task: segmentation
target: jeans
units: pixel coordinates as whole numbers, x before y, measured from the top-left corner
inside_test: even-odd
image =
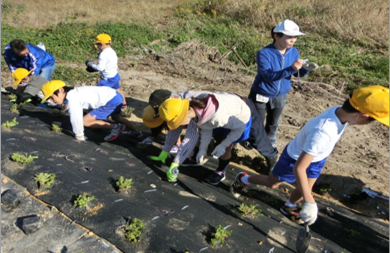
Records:
[[[45,68],[42,68],[40,73],[38,74],[43,77],[49,81],[51,81],[51,78],[55,69],[56,65],[54,63],[53,65]]]

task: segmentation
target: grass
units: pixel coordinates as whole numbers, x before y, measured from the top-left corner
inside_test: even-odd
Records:
[[[183,42],[198,39],[210,47],[217,47],[222,55],[233,45],[237,45],[237,51],[249,68],[256,71],[255,55],[257,51],[271,42],[270,30],[279,21],[289,18],[297,22],[307,35],[299,38],[296,44],[302,58],[307,58],[320,65],[328,66],[308,75],[305,80],[323,82],[338,86],[344,83],[348,90],[358,87],[374,84],[389,86],[388,19],[389,12],[387,3],[382,1],[346,0],[348,1],[292,0],[287,5],[281,0],[245,0],[237,2],[232,0],[166,1],[150,1],[134,4],[135,1],[115,1],[106,8],[99,8],[99,3],[88,0],[75,4],[74,0],[68,1],[60,0],[55,4],[39,4],[42,0],[31,3],[25,0],[3,1],[2,28],[2,48],[14,38],[19,38],[29,43],[36,44],[41,41],[46,45],[47,50],[55,56],[58,64],[52,79],[63,80],[73,85],[83,82],[91,82],[98,77],[85,71],[83,64],[86,59],[96,60],[97,52],[93,45],[94,38],[99,33],[104,32],[110,34],[113,39],[113,47],[120,58],[128,55],[139,54],[139,46],[145,46],[157,52],[169,51]],[[29,10],[28,21],[15,19],[16,15],[24,15],[27,11],[26,5]],[[227,59],[241,65],[235,54],[230,54]],[[126,9],[129,5],[133,16],[120,10]],[[77,63],[75,68],[68,63]]]

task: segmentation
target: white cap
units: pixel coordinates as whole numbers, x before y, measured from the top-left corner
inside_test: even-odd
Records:
[[[300,32],[299,26],[294,22],[288,19],[287,19],[277,24],[277,25],[273,30],[274,33],[282,33],[289,36],[296,36],[307,35],[304,33]]]

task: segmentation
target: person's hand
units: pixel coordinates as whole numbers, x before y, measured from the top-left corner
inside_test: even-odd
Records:
[[[309,225],[313,224],[316,221],[318,213],[318,208],[316,202],[313,203],[305,202],[301,211],[300,210],[300,215],[303,221]]]
[[[319,67],[316,63],[312,62],[308,63],[305,63],[303,66],[304,69],[308,71],[314,71],[318,69]]]
[[[204,163],[206,152],[207,154],[207,151],[203,149],[200,149],[197,154],[196,159],[197,163],[202,164]]]
[[[159,161],[165,164],[166,159],[168,156],[169,152],[165,151],[162,151],[159,156],[149,156],[150,159],[154,161]]]
[[[293,61],[292,68],[296,71],[297,71],[302,68],[303,64],[304,64],[304,60],[300,59],[296,60],[294,63]]]
[[[226,151],[226,148],[224,147],[220,144],[219,145],[218,144],[212,152],[211,155],[212,155],[217,158],[218,158],[223,155]]]
[[[92,67],[92,66],[94,63],[92,61],[86,60],[85,63],[87,67]]]
[[[75,140],[84,141],[88,139],[86,136],[82,135],[83,136],[78,136],[74,137],[77,139]]]
[[[177,178],[179,174],[179,169],[178,171],[179,165],[180,164],[175,163],[171,163],[171,164],[166,174],[167,176],[167,180],[172,183],[173,183],[177,182]]]

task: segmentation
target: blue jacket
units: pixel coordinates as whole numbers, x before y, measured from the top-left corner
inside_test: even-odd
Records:
[[[8,66],[11,73],[15,71],[18,68],[24,68],[28,70],[35,69],[32,74],[36,75],[40,74],[42,68],[50,67],[55,64],[55,58],[49,53],[34,45],[27,44],[28,49],[30,53],[26,57],[22,58],[15,53],[11,48],[9,44],[5,46],[5,47],[3,56]]]
[[[271,98],[278,97],[288,93],[291,88],[291,75],[297,76],[299,74],[292,67],[293,62],[299,59],[299,54],[297,49],[293,47],[287,49],[284,57],[273,44],[270,44],[257,52],[256,58],[258,69],[256,77],[252,86],[252,90],[257,94]],[[301,78],[310,72],[302,68],[298,70]]]

